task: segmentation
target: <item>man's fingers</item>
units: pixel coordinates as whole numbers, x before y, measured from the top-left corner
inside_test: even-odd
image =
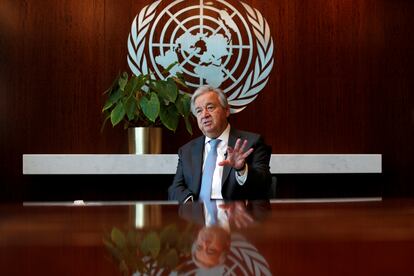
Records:
[[[218,163],[219,166],[232,166],[232,164],[230,160],[226,159],[227,160],[224,160]]]
[[[241,147],[240,145],[241,143],[241,139],[237,139],[236,144],[234,148],[228,146],[227,151],[227,155],[226,159],[218,163],[219,166],[230,166],[234,167],[238,162],[244,162],[245,159],[253,152],[253,148],[251,148],[244,153],[241,151],[246,147],[247,143],[247,139],[246,141],[245,139]]]
[[[243,154],[243,152],[245,149],[248,143],[248,140],[247,139],[243,140],[243,143],[242,141],[239,137],[236,141],[236,143],[234,147],[231,152],[233,152]],[[227,147],[230,148],[232,147]]]
[[[236,152],[240,150],[241,143],[241,139],[239,137],[236,141],[236,143],[234,147],[234,151],[236,151]]]
[[[242,154],[247,145],[248,141],[245,139],[242,144],[239,150]]]
[[[253,148],[251,148],[242,155],[243,159],[245,159],[253,152]]]

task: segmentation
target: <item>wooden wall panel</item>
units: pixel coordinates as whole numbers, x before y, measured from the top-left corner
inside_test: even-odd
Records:
[[[236,127],[263,134],[275,153],[383,153],[385,191],[387,195],[401,195],[414,194],[412,169],[414,132],[413,81],[414,42],[412,33],[414,4],[410,1],[372,0],[359,0],[272,1],[244,1],[259,10],[268,21],[276,47],[275,64],[268,84],[256,100],[243,111],[231,118],[231,123]],[[126,134],[122,129],[107,128],[100,134],[102,118],[100,111],[104,99],[101,95],[119,71],[127,70],[127,39],[133,18],[150,1],[80,0],[53,1],[3,0],[0,4],[0,84],[2,99],[0,103],[0,123],[2,199],[20,198],[22,192],[21,157],[23,153],[127,153]],[[175,134],[164,132],[164,153],[175,153],[180,145],[192,138],[182,128]]]

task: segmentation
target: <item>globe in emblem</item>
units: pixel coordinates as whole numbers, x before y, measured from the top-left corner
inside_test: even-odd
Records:
[[[179,73],[184,74],[189,87],[194,89],[205,84],[215,87],[219,87],[227,94],[232,113],[240,111],[249,103],[254,100],[266,84],[273,65],[273,41],[270,36],[270,31],[267,23],[258,11],[240,1],[242,12],[226,1],[221,0],[211,1],[191,1],[177,0],[169,3],[158,12],[162,0],[153,3],[142,9],[133,22],[128,42],[128,64],[135,75],[152,71],[160,78],[165,78],[165,70],[171,63],[178,62],[168,73],[172,75]],[[254,38],[249,23],[253,26]]]

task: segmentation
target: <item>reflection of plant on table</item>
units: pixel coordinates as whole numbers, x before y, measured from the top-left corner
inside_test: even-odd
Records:
[[[176,225],[172,224],[165,227],[159,231],[132,229],[124,232],[115,227],[112,230],[103,240],[105,245],[113,257],[119,264],[119,268],[124,275],[131,275],[136,272],[143,274],[151,274],[152,269],[158,269],[162,268],[166,270],[175,271],[180,271],[179,262],[191,256],[191,247],[193,240],[193,228],[190,223],[184,230],[178,230]]]
[[[180,117],[184,119],[185,125],[188,132],[192,135],[192,128],[189,120],[190,112],[190,96],[185,93],[181,93],[180,90],[189,91],[182,74],[177,73],[177,76],[171,76],[163,80],[154,78],[153,74],[142,74],[137,76],[133,75],[129,76],[125,71],[117,76],[110,88],[106,91],[107,99],[102,110],[105,115],[103,127],[109,118],[113,126],[114,126],[124,121],[124,128],[133,127],[151,127],[164,126],[168,129],[174,131],[177,129]],[[175,62],[168,67],[164,73],[166,73],[177,64]]]

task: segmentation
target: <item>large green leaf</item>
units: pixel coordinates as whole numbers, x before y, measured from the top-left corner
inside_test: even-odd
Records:
[[[136,79],[136,85],[135,90],[141,89],[142,87],[146,82],[148,78],[148,76],[146,75],[140,75],[138,76],[134,76],[130,77]]]
[[[155,122],[155,121],[158,116],[160,112],[160,103],[157,95],[153,92],[151,92],[149,96],[150,98],[146,97],[148,96],[143,96],[140,101],[140,106],[144,114],[150,121]]]
[[[173,79],[172,78],[168,78],[166,81],[166,90],[168,94],[168,100],[171,102],[175,102],[178,95],[178,89],[177,85]]]
[[[121,98],[122,95],[120,90],[118,88],[117,90],[111,93],[102,110],[103,111],[107,110],[108,109]]]
[[[118,103],[112,111],[111,114],[111,122],[113,126],[117,125],[124,117],[126,112],[125,111],[124,104],[123,106],[122,102],[118,102]]]
[[[157,234],[158,233],[152,232],[145,236],[141,244],[141,250],[144,255],[150,255],[154,258],[156,258],[158,255],[159,254],[161,245],[160,244],[160,239]]]
[[[191,124],[189,120],[189,116],[191,111],[191,106],[190,108],[191,103],[191,99],[189,95],[187,94],[179,94],[175,103],[178,111],[184,118],[186,128],[188,132],[192,135],[192,128]]]
[[[176,249],[170,249],[167,254],[166,253],[164,265],[168,268],[172,270],[173,269],[178,265],[179,260],[178,255]]]
[[[125,110],[126,113],[129,121],[130,121],[134,120],[135,116],[135,112],[137,108],[137,105],[135,97],[132,96],[128,98],[124,104]]]
[[[189,117],[184,117],[184,118],[186,129],[190,134],[191,135],[193,134],[192,130],[192,126],[189,120]]]
[[[114,227],[112,230],[111,235],[111,239],[116,246],[120,249],[124,249],[126,245],[126,240],[125,236],[122,231],[121,232],[118,228]]]
[[[174,81],[171,78],[165,81],[162,80],[158,81],[153,81],[152,83],[152,87],[157,93],[160,97],[163,100],[168,103],[171,102],[175,102],[176,99],[178,94],[178,88]]]
[[[165,92],[165,87],[166,85],[164,80],[151,80],[149,83],[149,85],[152,91],[154,91],[162,98],[166,97]]]
[[[141,75],[137,76],[133,75],[129,80],[126,85],[125,88],[125,94],[128,96],[135,95],[135,93],[138,89],[139,91],[145,83],[146,79],[145,75]]]
[[[128,81],[128,74],[125,72],[123,72],[118,81],[119,88],[120,88],[123,92]]]
[[[191,99],[187,94],[179,94],[175,103],[177,108],[178,112],[185,117],[188,117],[190,113],[190,109]]]
[[[164,126],[173,131],[175,131],[177,128],[179,120],[179,115],[177,109],[174,105],[170,105],[168,106],[161,106],[160,115],[161,122],[165,125]]]
[[[131,94],[135,91],[138,83],[138,79],[136,77],[132,76],[127,82],[124,90],[127,97],[131,96]]]

